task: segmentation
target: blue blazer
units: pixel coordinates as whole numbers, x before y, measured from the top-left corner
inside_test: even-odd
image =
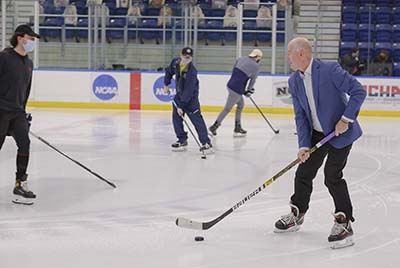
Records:
[[[363,134],[360,126],[356,119],[362,104],[366,96],[366,92],[358,81],[346,71],[341,68],[337,62],[331,62],[314,59],[312,63],[312,84],[317,114],[325,136],[335,130],[335,126],[342,116],[355,121],[349,124],[349,129],[344,133],[336,137],[329,142],[334,147],[339,149],[351,144]],[[306,147],[311,149],[311,138],[313,127],[311,113],[305,90],[304,82],[298,70],[289,77],[289,86],[293,101],[298,138],[299,148]]]

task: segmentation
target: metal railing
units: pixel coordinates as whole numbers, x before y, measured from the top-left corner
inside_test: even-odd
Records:
[[[285,35],[285,43],[277,43],[276,36],[286,34],[285,30],[277,30],[278,21],[285,21],[285,18],[277,18],[277,5],[271,2],[272,18],[265,20],[270,20],[272,25],[271,29],[248,29],[242,26],[245,21],[254,21],[255,25],[258,18],[248,17],[243,17],[243,4],[238,4],[237,28],[216,28],[199,25],[197,10],[194,6],[186,5],[182,6],[181,15],[171,17],[171,23],[166,23],[166,16],[162,21],[162,25],[155,27],[129,23],[130,16],[124,15],[107,15],[105,5],[88,5],[88,15],[79,15],[80,20],[87,21],[87,24],[67,25],[64,20],[68,16],[60,14],[39,14],[39,4],[36,0],[33,14],[35,31],[46,37],[46,32],[57,31],[56,38],[48,36],[49,42],[40,41],[34,53],[34,67],[64,67],[62,63],[66,62],[72,51],[80,51],[82,56],[75,66],[82,68],[81,60],[88,59],[84,68],[93,69],[99,69],[110,68],[110,62],[119,61],[114,57],[117,50],[122,52],[119,59],[124,60],[133,55],[139,59],[143,54],[143,50],[150,48],[158,53],[149,54],[149,58],[157,56],[157,63],[153,64],[160,67],[168,65],[171,56],[175,56],[182,46],[192,45],[195,52],[205,57],[214,57],[220,53],[222,63],[224,55],[229,54],[229,65],[233,64],[231,58],[238,57],[257,46],[265,52],[264,68],[272,73],[276,73],[276,63],[282,64],[281,60],[277,60],[277,52],[285,54],[287,39]],[[142,44],[144,38],[143,33],[153,33],[158,41],[159,46],[146,43]],[[61,22],[58,26],[38,22],[43,19],[59,18]],[[84,31],[81,43],[76,43],[70,40],[71,35],[78,35]],[[262,34],[270,35],[270,41],[262,42],[257,41],[257,36]],[[212,17],[208,16],[203,18],[206,22],[213,21],[223,21],[223,17]],[[156,20],[159,16],[140,16],[137,21],[143,21],[147,19]],[[149,64],[136,64],[141,60],[137,60],[135,65],[140,69],[148,69]],[[124,19],[125,24],[114,25],[111,20]],[[213,34],[220,34],[221,40],[209,39]],[[236,40],[225,40],[224,37],[230,34],[230,38],[236,34]],[[244,36],[254,35],[254,40],[242,40]],[[2,9],[2,20],[5,21],[5,9]],[[118,32],[120,36],[115,39],[111,38]],[[49,64],[52,58],[55,64]],[[82,49],[88,52],[82,54]],[[221,70],[216,66],[215,71]],[[3,46],[6,39],[3,37]]]

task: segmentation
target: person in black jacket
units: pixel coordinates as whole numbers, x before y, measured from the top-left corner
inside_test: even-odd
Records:
[[[19,204],[33,204],[33,200],[37,196],[27,188],[27,170],[29,159],[29,153],[30,145],[28,116],[26,112],[26,104],[28,100],[31,87],[33,64],[26,53],[33,51],[35,47],[35,39],[40,37],[27,25],[19,25],[10,40],[11,47],[7,48],[0,52],[0,150],[4,143],[6,136],[9,135],[13,137],[18,147],[16,161],[16,181],[14,191],[15,198],[13,202]]]
[[[353,48],[346,54],[341,58],[341,63],[342,67],[352,75],[361,75],[361,73],[364,68],[364,64],[360,61],[359,56],[359,49],[357,48]]]
[[[202,143],[200,150],[206,153],[211,153],[213,152],[211,143],[207,132],[207,128],[200,110],[199,95],[199,82],[197,76],[197,70],[192,61],[193,53],[193,49],[189,47],[184,47],[180,57],[174,58],[169,66],[166,70],[164,82],[164,92],[169,94],[169,85],[174,75],[176,80],[176,94],[174,98],[173,113],[173,122],[174,128],[178,141],[171,145],[174,151],[183,151],[187,146],[187,132],[184,131],[183,124],[183,116],[187,114],[194,126],[198,134],[201,145]]]

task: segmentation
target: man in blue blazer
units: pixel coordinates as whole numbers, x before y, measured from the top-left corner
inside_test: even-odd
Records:
[[[325,183],[333,199],[335,207],[335,222],[328,240],[333,248],[345,247],[354,244],[352,240],[353,231],[350,223],[354,221],[351,201],[346,182],[343,178],[343,172],[353,143],[363,134],[357,119],[358,113],[367,94],[360,83],[347,72],[341,68],[337,62],[328,62],[312,58],[312,48],[308,40],[302,37],[296,37],[288,43],[288,59],[294,72],[289,79],[289,86],[293,101],[298,138],[299,149],[298,156],[302,163],[297,168],[294,183],[294,193],[291,198],[291,212],[281,217],[275,224],[275,232],[282,232],[297,231],[304,220],[304,216],[308,209],[314,179],[325,158],[327,157],[324,169]],[[309,149],[332,131],[335,131],[336,137],[310,155]]]

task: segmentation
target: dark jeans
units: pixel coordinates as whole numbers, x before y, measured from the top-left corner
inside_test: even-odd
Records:
[[[335,207],[335,213],[339,212],[344,212],[348,220],[354,221],[352,204],[350,198],[346,182],[343,178],[343,169],[345,168],[352,145],[350,145],[340,149],[337,149],[327,143],[310,155],[310,157],[306,162],[299,165],[296,172],[295,179],[295,188],[294,193],[291,198],[291,203],[297,206],[302,214],[308,210],[311,195],[313,188],[313,180],[327,155],[327,160],[324,169],[325,184],[329,191],[329,192],[333,199]],[[324,134],[313,130],[312,139],[312,146],[324,138]]]
[[[29,125],[26,116],[25,112],[8,112],[0,111],[0,151],[4,143],[6,136],[9,135],[13,137],[16,142],[18,148],[17,155],[16,163],[17,167],[16,179],[21,181],[26,180],[26,172],[29,160],[30,139],[29,138]]]

